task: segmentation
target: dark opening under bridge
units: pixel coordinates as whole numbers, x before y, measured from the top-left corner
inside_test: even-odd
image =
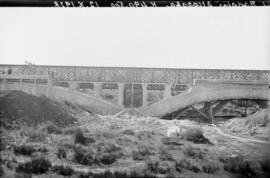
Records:
[[[54,99],[70,101],[83,106],[89,110],[101,114],[115,114],[126,108],[136,108],[147,115],[154,116],[162,116],[173,111],[199,103],[230,99],[251,99],[270,100],[269,86],[270,80],[270,71],[266,70],[224,70],[202,69],[173,69],[151,68],[94,67],[49,66],[29,65],[0,65],[0,76],[1,82],[0,87],[1,91],[10,90],[21,90],[38,96],[45,95]]]

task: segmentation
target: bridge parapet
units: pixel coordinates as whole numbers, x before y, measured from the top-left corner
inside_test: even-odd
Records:
[[[31,79],[35,80],[36,79],[40,79],[49,80],[49,76],[47,75],[25,75],[9,74],[0,74],[0,79]]]
[[[186,84],[191,87],[193,79],[206,79],[229,80],[253,80],[270,81],[270,70],[227,70],[205,69],[192,69],[160,68],[139,68],[117,67],[91,67],[69,66],[61,66],[23,65],[0,65],[0,73],[7,73],[8,69],[12,74],[23,75],[51,75],[53,81],[80,81],[103,82],[108,82],[127,83],[131,82],[136,83],[158,83],[169,84],[174,83],[177,79],[177,83]]]
[[[194,79],[193,84],[194,85],[200,85],[204,84],[209,85],[226,84],[230,84],[235,85],[233,84],[248,85],[270,85],[270,81],[256,80],[225,80],[209,79]]]

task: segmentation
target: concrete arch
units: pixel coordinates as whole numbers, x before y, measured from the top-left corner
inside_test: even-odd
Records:
[[[206,80],[208,81],[199,81],[187,92],[170,98],[166,98],[158,102],[146,107],[140,108],[141,111],[148,115],[153,116],[159,117],[171,112],[175,111],[179,109],[188,107],[198,103],[207,102],[218,100],[237,99],[255,99],[270,100],[270,96],[269,83],[265,82],[251,82],[253,83],[234,81],[235,82],[223,81],[212,81]]]
[[[67,101],[80,105],[84,107],[88,110],[95,113],[102,115],[112,115],[117,113],[124,109],[120,107],[104,100],[102,100],[92,96],[66,88],[54,86],[36,84],[26,83],[4,83],[6,84],[1,83],[0,86],[0,90],[2,91],[9,90],[7,91],[17,90],[25,92],[32,95],[39,96],[44,95],[52,99],[57,100]]]

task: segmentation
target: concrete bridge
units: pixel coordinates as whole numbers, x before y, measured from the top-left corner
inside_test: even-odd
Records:
[[[135,108],[143,113],[152,116],[160,116],[198,103],[229,99],[256,99],[269,100],[270,71],[240,70],[215,70],[211,69],[207,70],[197,69],[178,69],[122,68],[90,67],[49,66],[15,65],[0,65],[0,90],[20,90],[38,96],[45,95],[54,99],[69,101],[80,105],[93,112],[104,115],[111,114],[115,114],[126,108]]]
[[[195,104],[208,102],[220,100],[239,99],[247,99],[266,100],[270,100],[270,82],[254,81],[230,81],[208,80],[195,80],[194,85],[190,90],[182,94],[172,97],[164,99],[149,106],[142,108],[141,111],[149,115],[154,116],[163,116],[171,112],[191,106]]]

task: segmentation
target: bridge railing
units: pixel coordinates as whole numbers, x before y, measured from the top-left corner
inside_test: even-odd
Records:
[[[41,84],[45,85],[50,83],[50,79],[48,75],[24,75],[8,74],[0,74],[0,83],[5,83],[3,84],[10,83],[26,83]]]
[[[0,79],[31,79],[36,80],[38,79],[49,80],[49,76],[47,75],[24,75],[8,74],[0,74]]]
[[[270,85],[270,81],[254,80],[224,80],[208,79],[194,79],[193,81],[193,85],[200,84],[232,84],[249,85],[266,85],[266,86]]]
[[[110,82],[127,83],[131,82],[138,83],[165,83],[169,84],[173,83],[177,78],[177,83],[186,84],[190,87],[193,83],[193,79],[207,79],[230,80],[255,80],[270,81],[270,70],[226,70],[204,69],[186,69],[142,68],[109,67],[85,67],[59,66],[52,66],[30,65],[0,65],[0,73],[7,73],[9,70],[11,74],[24,75],[50,75],[53,81],[80,81],[103,82]]]

